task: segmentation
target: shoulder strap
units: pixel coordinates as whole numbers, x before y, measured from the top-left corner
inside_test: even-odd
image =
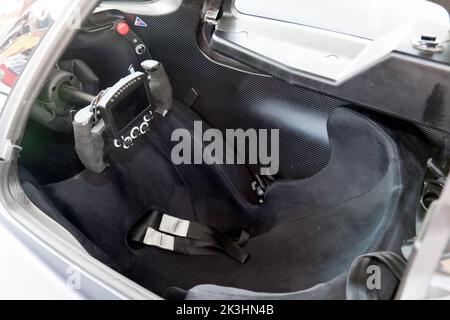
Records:
[[[367,283],[369,277],[368,270],[369,266],[375,263],[380,263],[386,266],[400,282],[404,271],[406,267],[406,261],[401,257],[395,253],[386,251],[378,252],[362,255],[355,259],[352,264],[349,271],[346,286],[346,296],[348,300],[379,300],[379,290],[375,289],[369,289]]]

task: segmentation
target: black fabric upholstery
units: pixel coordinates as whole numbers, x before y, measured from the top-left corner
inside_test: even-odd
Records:
[[[121,269],[108,255],[95,244],[86,237],[86,235],[81,232],[79,228],[75,227],[55,206],[52,201],[48,198],[44,191],[39,187],[37,182],[33,176],[28,171],[23,168],[19,168],[19,174],[21,181],[22,187],[28,198],[33,203],[49,216],[57,222],[73,235],[86,251],[107,265],[115,269],[120,271]]]
[[[345,300],[345,275],[342,275],[326,283],[319,284],[311,288],[297,292],[277,293],[263,293],[233,288],[210,285],[200,285],[193,288],[187,292],[183,292],[172,288],[165,293],[167,297],[179,300],[181,295],[185,300]]]
[[[269,187],[264,204],[258,205],[250,187],[252,176],[245,166],[172,165],[170,158],[170,151],[174,142],[170,142],[170,135],[174,128],[192,129],[192,122],[201,118],[184,106],[177,104],[167,118],[157,118],[150,133],[138,141],[131,152],[111,149],[108,153],[110,166],[103,174],[95,174],[85,171],[75,178],[45,187],[45,192],[59,212],[91,242],[97,246],[119,265],[123,273],[158,294],[163,294],[167,288],[178,294],[200,284],[212,284],[262,292],[293,292],[331,281],[338,284],[343,281],[333,280],[347,271],[353,259],[364,253],[381,249],[398,251],[402,240],[414,235],[414,213],[418,201],[423,174],[421,142],[408,132],[392,133],[387,129],[350,109],[340,108],[333,110],[328,121],[328,130],[332,153],[329,165],[315,176],[301,180],[278,180]],[[149,247],[134,251],[125,243],[128,230],[149,207],[161,208],[176,217],[199,221],[225,232],[233,232],[245,229],[252,235],[245,248],[250,255],[248,263],[241,265],[224,254],[213,256],[187,256]],[[342,288],[336,288],[336,297],[341,296]]]

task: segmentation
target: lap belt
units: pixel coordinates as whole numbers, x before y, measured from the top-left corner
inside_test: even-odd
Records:
[[[224,252],[241,263],[245,263],[249,255],[239,246],[246,243],[248,239],[248,233],[243,231],[238,242],[235,242],[219,231],[202,223],[181,219],[168,215],[156,210],[154,210],[143,222],[139,223],[139,226],[130,231],[129,239],[132,241],[159,248],[184,254],[195,255],[212,255]]]

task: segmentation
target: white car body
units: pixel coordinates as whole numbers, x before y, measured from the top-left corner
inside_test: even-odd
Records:
[[[21,75],[12,89],[0,83],[0,187],[3,191],[0,197],[0,275],[0,299],[159,299],[159,297],[128,279],[91,257],[69,233],[39,210],[27,199],[16,180],[10,173],[10,167],[14,166],[15,142],[20,136],[34,99],[39,92],[39,86],[76,31],[68,27],[68,22],[73,15],[69,13],[78,10],[80,17],[85,17],[95,9],[102,10],[113,8],[135,12],[139,9],[139,3],[115,2],[106,2],[97,8],[97,1],[83,0],[74,1],[64,0],[45,0],[45,4],[52,9],[51,15],[55,21],[34,51]],[[291,15],[296,10],[288,10],[291,14],[285,16],[283,10],[271,11],[265,10],[260,1],[237,1],[237,10],[244,12],[286,20],[348,34],[355,30],[359,31],[355,36],[374,39],[398,26],[420,19],[425,23],[431,21],[430,17],[438,17],[435,21],[445,28],[449,26],[449,19],[445,20],[443,8],[421,0],[414,0],[411,10],[405,15],[401,10],[404,0],[376,1],[321,1],[307,0],[294,2],[286,0],[282,2],[297,7],[309,5],[309,10],[302,11],[302,15]],[[389,8],[393,10],[382,24],[386,29],[375,31],[358,27],[358,21],[345,19],[328,23],[332,17],[327,15],[320,16],[316,14],[325,6],[334,12],[333,6],[339,7],[340,12],[350,11],[357,5],[359,9],[353,13],[366,13],[365,6],[370,2],[371,9],[380,12]],[[141,5],[143,10],[148,10],[156,15],[169,12],[180,5],[180,1],[161,0]],[[429,284],[431,278],[426,267],[423,271],[422,283]],[[441,224],[445,231],[450,232],[450,217]],[[449,234],[441,230],[439,244]],[[20,1],[4,0],[14,8]],[[2,4],[0,11],[9,9]],[[423,16],[423,8],[430,8]],[[419,296],[426,297],[426,292],[421,292]]]

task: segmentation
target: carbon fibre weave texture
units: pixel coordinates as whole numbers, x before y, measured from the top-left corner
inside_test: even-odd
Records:
[[[147,23],[148,27],[134,27],[135,31],[147,44],[153,58],[162,62],[171,80],[175,97],[182,100],[192,88],[200,95],[192,108],[204,118],[211,126],[222,130],[229,129],[280,129],[280,178],[303,178],[313,175],[325,167],[328,163],[330,155],[326,126],[329,113],[335,108],[349,104],[348,102],[307,89],[290,85],[274,78],[249,74],[218,65],[205,56],[198,47],[196,38],[202,1],[188,0],[175,12],[166,16],[140,17]],[[421,126],[421,129],[430,142],[442,147],[447,145],[448,136],[437,130]]]

